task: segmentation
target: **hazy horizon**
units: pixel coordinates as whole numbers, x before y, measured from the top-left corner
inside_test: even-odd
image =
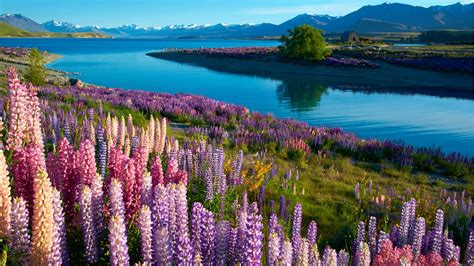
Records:
[[[303,0],[296,4],[289,0],[266,0],[260,1],[242,0],[237,3],[235,2],[209,0],[195,1],[186,0],[174,1],[163,0],[159,1],[134,0],[70,0],[66,2],[58,0],[5,0],[0,2],[1,13],[21,14],[41,23],[52,20],[67,22],[82,26],[94,25],[101,27],[114,27],[124,25],[136,24],[140,27],[163,27],[169,25],[211,24],[224,23],[234,24],[261,23],[265,22],[279,24],[300,14],[307,13],[321,15],[342,16],[352,12],[366,5],[376,5],[384,3],[384,1],[372,0],[361,2],[351,0],[335,3],[318,0],[314,1]],[[416,4],[411,4],[410,1],[401,0],[390,3],[399,3],[427,7],[437,5],[449,5],[457,3],[456,1],[444,0],[420,1]],[[474,2],[473,0],[459,1],[463,4],[469,4]]]

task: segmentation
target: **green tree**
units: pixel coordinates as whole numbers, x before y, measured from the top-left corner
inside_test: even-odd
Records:
[[[43,56],[41,52],[37,49],[33,48],[30,53],[28,57],[29,57],[29,66],[27,70],[27,72],[25,76],[26,80],[30,82],[34,85],[44,85],[45,83],[45,77],[46,73],[45,72]]]
[[[295,29],[289,30],[289,36],[283,36],[280,40],[283,44],[279,47],[282,54],[287,57],[291,59],[303,60],[308,61],[320,61],[325,59],[325,57],[330,55],[331,51],[326,48],[326,43],[321,31],[310,26],[306,24],[301,25],[294,28]]]

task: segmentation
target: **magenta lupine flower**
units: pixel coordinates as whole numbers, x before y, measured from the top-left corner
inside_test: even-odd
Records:
[[[192,249],[189,238],[188,231],[188,219],[186,192],[186,187],[182,184],[177,184],[175,192],[175,208],[176,230],[177,236],[175,249],[176,259],[176,263],[186,265],[192,262]]]
[[[444,215],[444,214],[443,210],[438,209],[436,213],[434,232],[432,243],[431,250],[439,254],[441,251],[442,242],[443,238]]]
[[[53,214],[54,218],[53,235],[53,243],[52,254],[53,252],[52,261],[53,265],[67,265],[68,263],[67,243],[66,234],[66,229],[62,204],[60,192],[56,189],[53,188],[52,192],[53,200]]]
[[[312,245],[316,243],[317,235],[317,231],[318,229],[317,224],[315,221],[311,221],[308,227],[307,238],[308,242],[311,248],[312,246]]]
[[[59,141],[58,146],[58,154],[57,161],[60,183],[62,183],[62,194],[64,201],[64,205],[65,213],[70,217],[72,217],[75,211],[74,206],[78,199],[78,192],[79,180],[78,175],[75,174],[74,169],[74,152],[73,148],[69,143],[69,142],[65,137]]]
[[[127,221],[131,221],[137,212],[139,206],[139,202],[136,196],[136,189],[135,191],[136,184],[135,167],[135,163],[134,159],[126,159],[125,166],[123,173],[122,184],[124,196],[125,216]]]
[[[80,147],[78,151],[78,158],[80,158],[76,165],[77,168],[80,175],[81,184],[89,186],[92,184],[92,180],[95,178],[97,170],[95,158],[95,149],[92,143],[89,139],[87,139],[81,142]]]
[[[272,232],[269,236],[268,245],[268,255],[267,259],[268,265],[276,265],[279,257],[280,255],[280,243],[281,241],[276,232]]]
[[[158,184],[154,190],[154,210],[152,214],[154,215],[153,219],[154,223],[154,233],[153,242],[154,260],[160,265],[168,265],[172,260],[171,242],[169,230],[170,218],[170,202],[168,190],[162,184]]]
[[[152,181],[153,187],[157,186],[159,184],[164,184],[164,180],[162,167],[161,158],[157,155],[156,157],[152,159],[150,166],[150,173],[152,177]]]
[[[421,217],[420,217],[416,219],[416,223],[415,225],[413,242],[412,249],[415,260],[420,254],[422,245],[423,238],[425,234],[425,219]]]
[[[396,248],[397,253],[398,251],[399,257],[399,265],[412,265],[413,260],[413,256],[412,249],[409,245],[406,245],[402,248]]]
[[[293,250],[293,257],[295,260],[298,256],[297,252],[299,251],[301,239],[301,233],[302,213],[302,207],[300,203],[296,203],[294,210],[292,226],[292,238],[291,238]]]
[[[141,249],[141,258],[142,258],[141,262],[146,265],[150,265],[152,262],[152,227],[151,212],[149,206],[143,205],[140,210],[139,214],[138,225],[140,231]]]
[[[92,194],[90,189],[88,186],[84,186],[81,191],[79,200],[80,204],[81,227],[82,229],[84,241],[85,251],[85,258],[88,263],[93,263],[97,262],[98,256],[98,246],[97,237],[94,219],[94,215],[92,207]]]
[[[133,158],[135,162],[135,176],[136,180],[135,185],[135,195],[137,203],[139,204],[141,195],[142,181],[142,179],[146,169],[148,161],[148,152],[145,148],[141,147],[139,147],[134,151],[133,156]]]
[[[216,261],[217,265],[226,265],[227,257],[227,255],[229,251],[229,235],[230,225],[228,221],[221,221],[217,223],[216,248]]]
[[[192,210],[191,227],[191,239],[195,258],[199,256],[201,258],[202,258],[201,251],[201,231],[203,207],[201,203],[197,202],[195,202],[194,201]]]
[[[216,228],[214,218],[214,213],[203,208],[200,227],[201,235],[201,251],[202,261],[205,265],[214,263],[215,259],[215,248]]]
[[[58,165],[57,164],[57,160],[55,155],[54,152],[49,152],[46,159],[47,172],[50,179],[53,187],[57,189],[61,189],[61,188]]]
[[[368,232],[368,242],[372,258],[374,257],[377,251],[377,220],[375,217],[371,216],[369,219]]]
[[[9,244],[10,248],[20,253],[29,254],[30,248],[30,235],[28,230],[29,222],[29,216],[27,207],[26,202],[21,198],[14,198],[12,203],[11,222],[10,234],[11,238]],[[22,263],[26,263],[26,261],[22,261]]]
[[[474,263],[474,230],[470,230],[469,237],[466,249],[465,258],[465,263],[466,265],[470,265]]]
[[[178,168],[176,160],[172,158],[171,157],[168,161],[168,163],[166,171],[164,178],[164,183],[165,185],[169,183],[173,182],[173,181],[175,174],[178,170]]]
[[[429,252],[428,254],[424,255],[420,255],[417,262],[419,266],[420,265],[443,265],[443,260],[441,256],[438,253],[434,252]]]
[[[263,244],[263,235],[262,231],[263,227],[262,220],[262,216],[257,213],[256,206],[254,206],[247,216],[246,227],[246,236],[244,244],[245,250],[244,254],[245,260],[244,259],[246,265],[261,265],[261,261]]]

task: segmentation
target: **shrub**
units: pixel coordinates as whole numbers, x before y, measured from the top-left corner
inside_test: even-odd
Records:
[[[330,50],[326,49],[326,43],[321,31],[312,27],[308,25],[304,24],[305,25],[298,26],[291,30],[289,30],[289,36],[282,36],[280,41],[284,44],[279,47],[282,54],[287,57],[291,59],[301,60],[308,61],[320,61],[325,59],[325,57],[330,55]]]

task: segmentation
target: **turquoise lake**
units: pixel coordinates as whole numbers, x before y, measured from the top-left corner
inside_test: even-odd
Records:
[[[414,93],[378,92],[370,88],[359,90],[322,85],[317,81],[325,78],[302,79],[298,77],[281,79],[264,77],[257,75],[243,75],[214,71],[206,68],[172,62],[148,57],[145,53],[168,48],[227,47],[250,46],[274,46],[280,44],[275,41],[225,40],[116,39],[0,39],[0,46],[21,47],[34,47],[54,53],[62,54],[62,58],[49,64],[49,68],[81,73],[77,77],[86,82],[103,86],[161,92],[183,92],[201,95],[224,101],[246,106],[251,110],[263,113],[272,113],[279,118],[292,118],[304,121],[312,125],[336,127],[355,132],[359,137],[398,140],[416,146],[440,146],[447,152],[455,151],[474,156],[474,96],[465,98],[441,97]]]

